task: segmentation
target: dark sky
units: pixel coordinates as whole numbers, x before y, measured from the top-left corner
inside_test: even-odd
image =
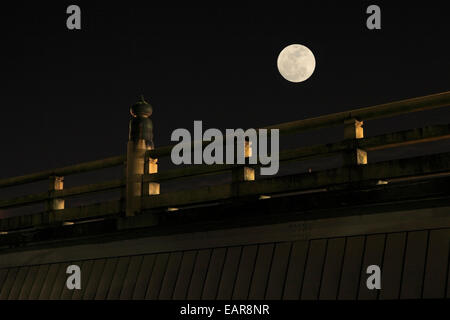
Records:
[[[366,28],[366,7],[372,2],[316,1],[297,1],[290,4],[275,2],[262,6],[260,1],[233,7],[152,6],[149,1],[65,2],[17,1],[14,6],[2,7],[0,64],[1,90],[0,127],[0,178],[32,172],[125,153],[129,117],[128,110],[142,92],[154,108],[155,142],[157,146],[170,144],[170,132],[179,127],[192,128],[193,120],[203,120],[205,127],[227,128],[256,127],[450,90],[450,13],[443,3],[390,1],[390,5],[378,1],[382,11],[382,30],[371,31]],[[317,63],[315,73],[308,81],[298,84],[289,83],[281,77],[276,68],[277,56],[284,46],[299,42],[314,51]],[[66,27],[66,9],[69,4],[78,4],[82,11],[82,31],[69,31]]]

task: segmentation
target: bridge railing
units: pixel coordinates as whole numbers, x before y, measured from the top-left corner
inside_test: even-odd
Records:
[[[450,92],[438,94],[389,103],[302,120],[268,126],[260,129],[279,129],[281,136],[336,126],[343,126],[343,140],[336,143],[317,145],[279,151],[279,162],[299,161],[335,155],[344,155],[344,167],[316,173],[286,177],[276,177],[255,181],[254,168],[262,165],[196,165],[159,172],[142,174],[142,184],[150,183],[158,186],[153,190],[158,190],[155,194],[145,194],[152,197],[144,198],[141,209],[151,209],[169,207],[173,210],[181,206],[233,198],[237,196],[262,196],[267,199],[272,194],[296,190],[297,191],[313,188],[319,188],[331,185],[370,180],[375,183],[387,183],[386,179],[391,179],[420,174],[424,175],[449,171],[443,154],[440,160],[445,164],[428,169],[422,166],[418,170],[417,165],[423,158],[412,159],[408,163],[403,160],[380,163],[368,167],[367,151],[378,150],[446,139],[450,138],[450,124],[429,126],[369,137],[364,137],[363,121],[392,117],[408,113],[429,110],[450,105]],[[159,183],[204,175],[214,175],[226,173],[231,171],[233,179],[231,184],[180,191],[164,194],[159,194]],[[174,145],[147,151],[145,155],[145,162],[169,156]],[[406,167],[410,170],[400,170],[399,167]]]
[[[153,149],[142,137],[129,143],[128,154],[27,175],[0,180],[0,189],[45,180],[49,180],[49,189],[41,193],[28,195],[0,201],[0,209],[16,207],[45,202],[45,210],[40,213],[0,219],[0,234],[4,235],[29,229],[88,221],[100,218],[118,218],[122,220],[128,217],[156,211],[175,211],[189,206],[246,197],[265,199],[278,194],[311,190],[324,190],[348,186],[361,186],[386,184],[397,179],[412,177],[450,173],[450,152],[412,158],[385,161],[369,164],[366,152],[377,150],[446,139],[450,138],[450,124],[435,125],[379,135],[371,137],[364,137],[363,121],[391,117],[403,114],[450,106],[450,91],[437,94],[312,118],[268,126],[260,129],[278,129],[282,136],[312,130],[338,126],[343,126],[343,140],[338,142],[290,149],[280,151],[279,158],[280,163],[338,155],[343,155],[344,163],[342,167],[320,171],[260,179],[255,179],[254,170],[262,164],[222,165],[195,165],[158,172],[157,160],[170,156],[174,144]],[[127,176],[121,179],[64,189],[64,177],[75,174],[123,165],[127,166]],[[164,193],[164,183],[168,181],[230,172],[233,178],[231,183]],[[64,203],[65,199],[76,196],[116,189],[124,190],[122,199],[86,206],[65,209]],[[251,145],[246,145],[247,157],[251,152]],[[142,116],[146,122],[150,113]],[[211,142],[203,142],[204,146]]]
[[[125,186],[125,179],[120,179],[85,185],[68,188],[64,189],[64,178],[72,175],[100,170],[124,165],[126,161],[126,156],[122,155],[94,161],[86,162],[64,167],[0,180],[0,189],[28,184],[41,181],[48,181],[49,185],[48,190],[40,193],[31,194],[2,200],[0,200],[0,209],[7,209],[21,207],[42,203],[46,204],[43,212],[0,219],[0,233],[4,234],[18,230],[27,229],[36,226],[42,226],[62,222],[66,222],[68,216],[72,216],[76,219],[86,219],[90,217],[97,217],[111,213],[115,213],[120,209],[120,205],[118,201],[111,201],[102,205],[102,210],[98,211],[98,205],[85,206],[78,208],[65,208],[65,200],[77,196],[116,189],[123,189]]]

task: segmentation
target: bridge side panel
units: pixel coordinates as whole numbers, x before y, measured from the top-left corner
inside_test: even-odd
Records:
[[[189,250],[130,256],[117,256],[104,259],[90,259],[48,264],[14,267],[0,269],[0,299],[243,299],[378,299],[443,298],[448,294],[450,235],[450,228],[331,238],[263,243],[196,250]],[[69,290],[66,286],[67,275],[66,270],[71,263],[81,266],[82,290]],[[368,290],[366,283],[368,276],[366,270],[369,265],[378,265],[381,269],[381,290]]]

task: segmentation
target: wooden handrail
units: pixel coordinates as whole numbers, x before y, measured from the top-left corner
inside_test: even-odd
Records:
[[[326,115],[308,119],[300,120],[264,127],[266,129],[279,129],[282,134],[302,132],[308,130],[334,126],[343,124],[345,120],[354,118],[361,121],[392,117],[403,114],[414,112],[429,110],[446,106],[450,106],[450,91],[441,93],[383,104]]]
[[[440,140],[450,139],[450,124],[448,125],[437,125],[385,134],[359,139],[356,142],[352,141],[343,141],[335,143],[316,145],[280,151],[279,161],[284,162],[331,156],[355,147],[355,146],[368,151],[377,150]],[[168,170],[162,172],[151,174],[145,174],[143,178],[143,182],[158,182],[203,175],[220,174],[243,165],[224,165],[215,164],[213,165],[196,165]],[[261,165],[244,165],[251,167],[258,167]]]
[[[155,196],[148,196],[142,197],[142,210],[151,210],[172,207],[180,207],[223,200],[238,196],[257,196],[263,194],[267,195],[287,192],[333,187],[350,183],[358,184],[371,183],[373,187],[380,178],[390,180],[419,177],[433,174],[437,176],[450,173],[450,152],[435,155],[385,161],[358,167],[344,167],[308,173],[303,173],[287,176],[282,176],[259,180],[251,183],[245,182],[238,183],[234,187],[230,184],[222,184],[209,187],[203,187],[193,190],[182,190]],[[39,227],[46,224],[48,219],[54,222],[74,221],[102,217],[115,217],[121,212],[120,201],[115,200],[102,203],[80,207],[64,209],[56,212],[31,214],[22,216],[0,219],[0,231],[6,231],[24,228]]]
[[[67,198],[84,194],[105,191],[111,190],[123,187],[125,186],[125,179],[119,179],[110,181],[74,187],[58,191],[55,191],[51,193],[47,192],[43,192],[35,194],[27,195],[10,199],[0,200],[0,208],[8,208],[37,203],[52,199],[61,198]]]
[[[346,119],[355,118],[362,120],[369,120],[390,117],[402,114],[433,109],[450,105],[450,91],[411,99],[404,100],[363,108],[342,112],[321,116],[313,118],[288,122],[264,127],[260,129],[279,129],[281,134],[287,134],[337,125],[341,125]],[[117,166],[123,164],[126,160],[126,155],[120,155],[118,156],[82,163],[61,168],[43,171],[31,174],[15,177],[0,179],[0,188],[34,182],[44,180],[53,175],[59,176],[63,176]],[[146,154],[151,158],[158,158],[170,155],[172,149],[175,145],[169,145],[149,150]],[[205,145],[210,142],[204,142]]]
[[[450,152],[435,155],[385,161],[358,167],[343,167],[308,173],[300,173],[293,175],[274,177],[250,182],[243,182],[236,185],[226,184],[204,187],[193,190],[184,190],[143,198],[143,209],[151,209],[173,207],[212,202],[239,196],[250,196],[267,195],[291,191],[307,190],[311,189],[350,183],[373,182],[374,187],[378,179],[387,179],[411,177],[437,173],[450,173]]]
[[[0,180],[0,188],[13,186],[28,183],[44,180],[51,176],[64,176],[72,174],[76,174],[86,172],[122,165],[126,160],[126,155],[122,155],[98,160],[86,162],[60,168],[48,170],[16,177],[6,178]]]
[[[295,175],[291,180],[277,177],[247,183],[233,182],[233,184],[205,188],[207,194],[203,198],[199,192],[204,189],[159,195],[159,182],[175,179],[221,173],[239,170],[244,166],[253,168],[261,165],[198,165],[174,169],[150,174],[139,174],[135,182],[158,185],[157,192],[150,197],[143,196],[144,210],[169,205],[170,199],[174,199],[173,205],[183,197],[182,203],[195,203],[197,198],[202,201],[219,200],[225,197],[234,197],[237,189],[243,196],[269,192],[276,193],[278,189],[295,189],[306,184],[308,188],[345,182],[353,172],[359,174],[355,179],[361,181],[375,178],[400,177],[404,175],[412,175],[422,171],[430,173],[448,171],[448,164],[442,163],[431,169],[413,158],[408,162],[385,162],[381,164],[371,164],[363,168],[353,168],[347,162],[344,167],[321,173],[307,176],[307,180],[295,182]],[[86,172],[123,165],[127,162],[126,155],[117,156],[11,178],[0,179],[0,188],[9,187],[57,177],[60,188],[56,184],[45,192],[17,197],[12,199],[0,200],[0,208],[9,208],[46,201],[46,214],[62,213],[71,213],[70,217],[77,219],[78,208],[64,209],[64,199],[79,195],[114,189],[123,188],[128,182],[122,179],[63,189],[63,176]],[[383,149],[450,138],[450,124],[437,125],[368,137],[351,138],[346,134],[344,140],[335,143],[316,145],[280,151],[279,162],[295,161],[352,152],[361,150],[366,157],[366,151]],[[281,134],[289,134],[338,125],[343,125],[352,119],[359,121],[390,117],[402,114],[432,109],[450,105],[450,91],[437,94],[321,116],[313,118],[272,125],[258,129],[279,129]],[[174,145],[170,145],[146,151],[144,156],[155,159],[169,156]],[[440,161],[449,161],[449,152],[434,158]],[[108,210],[116,214],[120,209],[115,201]],[[91,207],[88,216],[95,216],[95,207]],[[407,171],[401,166],[405,163],[413,165]],[[54,204],[62,200],[62,206],[48,206],[49,202]],[[328,179],[327,174],[337,174],[333,179]],[[202,145],[208,145],[210,141],[203,141]],[[314,176],[319,180],[310,180]],[[293,181],[293,186],[286,185]],[[398,167],[390,167],[391,163]],[[213,191],[214,195],[207,195]],[[182,195],[179,199],[177,194]]]
[[[330,114],[317,117],[267,126],[259,129],[279,129],[281,134],[291,134],[328,127],[343,125],[345,120],[354,118],[361,121],[392,117],[403,114],[428,110],[448,106],[450,106],[450,91],[416,98],[409,99],[368,107]],[[160,147],[146,152],[150,158],[160,158],[170,155],[172,149],[176,144]],[[203,142],[204,146],[210,142]],[[194,141],[191,146],[195,143]]]

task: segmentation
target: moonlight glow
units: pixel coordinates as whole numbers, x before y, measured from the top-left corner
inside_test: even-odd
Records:
[[[313,73],[316,65],[315,58],[311,50],[305,46],[298,44],[293,44],[284,48],[280,53],[278,57],[277,64],[278,69],[280,73],[286,80],[298,83],[307,80]]]

